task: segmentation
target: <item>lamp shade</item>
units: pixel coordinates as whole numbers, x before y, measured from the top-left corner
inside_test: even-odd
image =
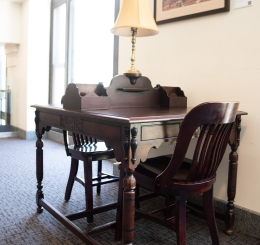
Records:
[[[153,17],[150,7],[149,0],[123,0],[121,4],[121,8],[116,21],[111,31],[114,34],[120,36],[132,36],[131,28],[137,28],[136,36],[148,36],[155,35],[159,33],[158,28]]]

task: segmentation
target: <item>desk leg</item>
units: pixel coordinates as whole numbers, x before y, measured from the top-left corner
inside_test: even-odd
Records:
[[[237,150],[239,146],[240,141],[241,123],[241,116],[237,116],[236,121],[235,136],[233,142],[230,142],[231,152],[229,155],[229,166],[228,185],[227,194],[228,198],[227,209],[225,220],[226,228],[225,233],[229,235],[233,233],[233,229],[235,217],[234,210],[234,201],[236,192],[237,174],[238,162],[238,157]]]
[[[38,133],[37,132],[36,151],[36,172],[37,184],[36,201],[37,207],[38,205],[37,211],[38,213],[42,213],[43,209],[39,203],[39,200],[44,198],[44,196],[42,191],[43,185],[42,187],[43,173],[43,149],[42,151],[43,146],[42,135]]]
[[[123,183],[124,192],[123,193],[123,208],[122,233],[124,244],[132,244],[134,237],[134,226],[135,206],[135,191],[136,181],[132,170],[128,170],[124,178]]]
[[[134,230],[135,208],[135,196],[136,180],[134,176],[134,170],[127,167],[125,167],[125,176],[123,180],[123,207],[122,230],[122,237],[125,244],[133,244],[134,236]],[[125,162],[126,166],[129,166],[129,164],[134,164],[136,161],[136,152],[138,143],[137,140],[137,136],[138,130],[134,126],[131,130],[131,142],[130,139],[130,132],[127,126],[124,130],[124,144]],[[131,153],[131,162],[130,159],[130,151]],[[131,147],[131,152],[130,150]]]
[[[39,117],[39,112],[37,109],[35,112],[35,120],[36,130],[35,130],[37,138],[36,145],[36,168],[37,188],[36,197],[37,211],[38,213],[42,213],[43,209],[39,201],[44,198],[43,191],[42,192],[43,185],[42,187],[43,173],[43,149],[42,151],[43,146],[42,135],[43,135],[45,131],[49,131],[52,128],[49,126],[40,128]]]

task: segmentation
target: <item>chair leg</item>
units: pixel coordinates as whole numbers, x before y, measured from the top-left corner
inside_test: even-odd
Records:
[[[98,160],[98,164],[97,173],[98,180],[96,181],[98,181],[97,190],[97,194],[100,194],[101,190],[101,186],[100,182],[101,184],[102,170],[102,160]]]
[[[122,240],[122,218],[123,200],[123,183],[124,175],[124,171],[122,168],[120,171],[119,181],[118,190],[118,201],[117,206],[116,219],[115,236],[115,241],[117,241],[117,242]]]
[[[89,157],[84,160],[84,169],[85,187],[85,196],[86,206],[86,210],[92,210],[93,208],[93,195],[92,178],[92,159],[93,158]],[[93,215],[87,217],[87,221],[88,223],[92,223],[93,221]]]
[[[175,208],[176,220],[176,226],[177,244],[180,245],[186,245],[186,194],[185,192],[181,192],[180,196],[175,196],[175,200],[176,204]]]
[[[174,216],[174,209],[172,205],[173,204],[175,203],[175,197],[171,195],[169,195],[165,197],[165,204],[166,210],[164,212],[164,217],[167,219],[172,218],[170,217]]]
[[[214,210],[213,191],[213,185],[212,188],[208,191],[204,193],[203,194],[203,204],[204,210],[206,217],[207,223],[209,228],[212,241],[212,244],[214,245],[218,245],[221,243],[219,242],[218,229],[216,223],[215,215]]]
[[[68,201],[70,199],[73,186],[74,182],[76,176],[78,171],[79,161],[75,159],[71,158],[71,166],[68,180],[65,193],[65,200]]]

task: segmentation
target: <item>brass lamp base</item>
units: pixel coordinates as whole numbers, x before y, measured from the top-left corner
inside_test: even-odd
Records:
[[[126,70],[124,74],[126,76],[130,79],[130,83],[133,85],[136,84],[136,80],[140,77],[141,77],[142,74],[141,73],[139,70]]]

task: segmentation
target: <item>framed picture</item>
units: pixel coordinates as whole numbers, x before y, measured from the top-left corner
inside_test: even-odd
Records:
[[[188,19],[208,15],[223,12],[230,11],[230,0],[155,0],[154,5],[154,15],[156,23],[159,24]]]

